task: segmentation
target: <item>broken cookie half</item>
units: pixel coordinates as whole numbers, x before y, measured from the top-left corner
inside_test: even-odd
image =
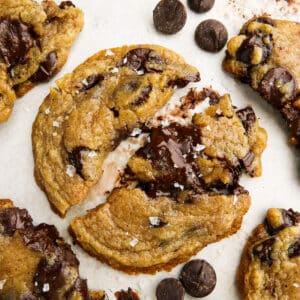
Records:
[[[129,273],[154,273],[162,269],[169,270],[178,264],[187,260],[208,244],[215,242],[234,233],[240,228],[243,217],[250,205],[250,194],[238,184],[239,178],[243,171],[252,176],[259,176],[261,172],[261,156],[266,144],[266,131],[260,127],[254,112],[251,107],[240,110],[233,109],[229,95],[221,96],[207,89],[200,92],[193,90],[185,97],[186,103],[202,103],[205,107],[204,112],[195,115],[190,125],[175,123],[144,129],[149,135],[148,140],[129,161],[122,180],[122,186],[115,189],[108,198],[107,202],[88,212],[85,216],[76,218],[71,222],[70,230],[78,243],[89,253],[116,268]]]
[[[299,274],[300,260],[300,213],[292,210],[269,208],[266,214],[266,217],[264,222],[256,227],[249,238],[244,250],[241,261],[237,278],[241,294],[245,300],[256,299],[300,299],[300,278]]]
[[[300,58],[300,23],[281,20],[274,20],[267,16],[261,16],[249,20],[242,28],[239,35],[232,38],[228,43],[226,57],[223,63],[224,69],[233,74],[243,82],[247,83],[256,91],[260,93],[263,98],[281,112],[291,132],[290,143],[300,146],[300,66],[299,62]]]
[[[32,136],[36,181],[45,192],[50,202],[57,212],[63,216],[70,207],[83,201],[92,187],[98,182],[102,172],[102,164],[107,155],[113,151],[121,141],[129,137],[133,130],[142,126],[168,101],[176,88],[184,87],[190,82],[200,81],[199,71],[186,63],[182,57],[170,50],[160,46],[150,45],[134,45],[100,51],[70,73],[57,81],[57,88],[51,88],[50,93],[41,106],[33,127]]]
[[[31,0],[0,0],[0,122],[6,122],[11,115],[15,99],[23,95],[38,83],[47,81],[53,76],[62,68],[66,61],[71,47],[74,41],[83,27],[83,15],[82,11],[74,6],[71,1],[63,1],[59,6],[52,0],[42,1],[41,4]]]
[[[105,299],[105,293],[101,291],[89,292],[86,280],[81,279],[79,275],[79,262],[68,244],[60,237],[56,228],[52,225],[44,224],[34,225],[32,220],[27,210],[14,207],[12,201],[0,199],[0,299],[21,300],[50,300],[54,299],[61,300],[98,300]]]

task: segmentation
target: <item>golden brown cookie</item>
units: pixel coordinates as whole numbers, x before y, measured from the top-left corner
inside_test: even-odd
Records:
[[[104,299],[105,292],[89,292],[87,286],[86,280],[81,279],[79,275],[79,263],[70,246],[63,241],[54,226],[45,224],[33,225],[32,219],[26,210],[14,207],[12,201],[8,200],[0,200],[0,299],[21,300],[44,300],[48,299],[65,300],[77,300]]]
[[[261,94],[264,99],[280,111],[285,119],[291,132],[290,143],[300,145],[300,67],[299,63],[300,57],[300,23],[281,20],[275,20],[266,16],[262,16],[251,19],[242,28],[239,35],[234,37],[228,42],[226,58],[223,63],[224,69],[233,74],[243,82],[248,83],[253,89]]]
[[[237,278],[242,295],[244,300],[277,299],[284,299],[295,300],[300,298],[300,273],[299,269],[300,263],[300,214],[290,209],[289,210],[272,208],[267,211],[267,215],[264,223],[257,226],[254,230],[245,247],[242,257]]]
[[[45,0],[40,4],[31,0],[0,0],[0,122],[7,121],[12,111],[15,98],[23,95],[35,85],[41,82],[47,81],[60,70],[67,60],[68,54],[73,43],[83,26],[83,15],[82,11],[74,6],[71,1],[63,1],[58,7],[53,0]]]
[[[187,260],[208,244],[215,242],[234,233],[240,228],[243,217],[250,205],[250,195],[237,183],[243,170],[252,176],[259,176],[261,172],[261,156],[266,144],[266,131],[260,127],[253,111],[250,107],[236,111],[232,106],[229,95],[220,96],[209,90],[198,92],[192,89],[186,97],[196,103],[201,101],[208,106],[203,113],[196,114],[191,125],[180,125],[176,123],[148,129],[149,137],[145,145],[129,160],[125,174],[121,182],[126,185],[113,191],[106,203],[88,212],[85,216],[76,218],[71,222],[70,229],[77,242],[88,252],[113,267],[129,273],[154,273],[162,269],[169,270],[178,264]]]
[[[63,216],[71,206],[82,202],[91,188],[99,179],[102,173],[102,163],[105,158],[122,140],[129,136],[133,129],[140,127],[160,109],[170,98],[176,87],[183,87],[189,83],[200,80],[199,72],[193,67],[187,64],[182,57],[172,51],[162,47],[153,45],[135,45],[101,51],[90,58],[71,73],[57,81],[57,88],[51,88],[50,93],[41,106],[33,128],[32,137],[35,162],[35,176],[38,184],[46,193],[50,202],[57,212]]]

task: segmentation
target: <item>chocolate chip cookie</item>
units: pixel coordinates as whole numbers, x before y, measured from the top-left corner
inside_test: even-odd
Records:
[[[145,145],[129,160],[122,182],[124,185],[114,190],[105,204],[99,206],[82,217],[78,217],[71,222],[70,229],[77,242],[92,255],[116,268],[129,273],[154,273],[162,269],[169,270],[178,264],[187,260],[204,247],[236,232],[240,227],[243,217],[250,205],[250,197],[248,192],[237,183],[243,170],[251,176],[259,176],[261,172],[261,155],[266,145],[266,132],[259,125],[253,110],[249,107],[241,110],[234,110],[229,95],[221,96],[207,89],[200,92],[192,89],[186,97],[193,103],[203,102],[204,112],[195,115],[191,125],[182,125],[176,123],[143,129],[150,135]]]
[[[41,300],[45,299],[70,300],[80,299],[85,300],[100,299],[104,300],[105,292],[89,292],[86,281],[80,278],[79,273],[79,263],[70,246],[63,241],[60,237],[55,227],[51,225],[41,224],[35,226],[27,210],[14,207],[10,200],[0,200],[0,299],[22,300]]]
[[[242,257],[237,278],[243,299],[300,299],[300,278],[299,274],[300,258],[300,213],[290,210],[272,208],[267,211],[267,215],[264,223],[257,226],[254,230],[245,247]]]
[[[226,57],[223,64],[225,70],[233,74],[243,82],[248,83],[254,90],[259,92],[263,98],[281,112],[291,132],[290,142],[296,145],[300,145],[300,67],[299,63],[300,55],[300,23],[272,19],[266,16],[251,19],[245,24],[241,30],[239,35],[233,38],[228,42]]]
[[[82,11],[74,6],[71,1],[64,1],[58,7],[53,0],[44,1],[40,4],[31,0],[0,0],[0,122],[7,121],[12,111],[15,98],[23,95],[35,85],[41,82],[47,81],[62,68],[66,61],[71,47],[75,39],[83,27],[83,15]]]
[[[81,65],[72,73],[57,81],[57,88],[51,88],[50,93],[41,106],[33,128],[32,137],[35,162],[35,175],[37,182],[46,193],[52,205],[60,215],[64,215],[70,207],[83,201],[92,186],[97,183],[102,173],[102,163],[105,158],[120,142],[131,134],[132,130],[139,127],[143,124],[168,101],[176,87],[183,87],[192,82],[200,80],[199,72],[193,67],[185,63],[182,57],[170,50],[159,46],[149,45],[136,45],[104,50],[94,55]]]

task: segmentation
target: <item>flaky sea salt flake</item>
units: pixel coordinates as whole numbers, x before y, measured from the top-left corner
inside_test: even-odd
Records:
[[[51,112],[50,108],[49,107],[45,109],[44,113],[47,115]]]
[[[69,177],[73,177],[74,176],[76,172],[76,168],[73,166],[68,164],[66,169],[66,173]]]
[[[131,247],[135,247],[138,243],[139,242],[138,239],[135,238],[130,241],[130,245]]]
[[[160,224],[160,218],[156,216],[150,216],[149,219],[149,221],[152,226],[159,226]]]
[[[109,48],[107,51],[106,49],[105,56],[113,56],[114,55],[114,51],[113,53]]]
[[[50,291],[50,287],[49,283],[44,283],[42,289],[43,292],[49,292]]]
[[[53,121],[52,125],[53,123],[53,127],[57,127],[57,129],[60,125],[61,124],[57,121]]]

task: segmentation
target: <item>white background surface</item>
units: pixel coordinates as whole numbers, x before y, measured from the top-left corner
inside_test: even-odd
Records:
[[[234,105],[241,107],[249,103],[253,105],[262,125],[269,132],[268,146],[263,156],[263,176],[255,179],[243,177],[242,183],[252,194],[252,205],[244,220],[242,229],[235,235],[218,243],[210,245],[196,256],[205,259],[214,266],[218,279],[216,288],[212,294],[204,299],[238,299],[235,283],[235,274],[243,245],[254,226],[262,221],[267,208],[274,207],[293,208],[300,211],[300,178],[297,174],[297,152],[287,145],[287,133],[283,128],[283,123],[278,114],[248,87],[237,82],[221,70],[221,62],[224,56],[224,49],[218,54],[209,54],[202,51],[195,45],[193,38],[195,28],[200,21],[209,18],[216,18],[226,25],[230,37],[238,33],[239,29],[247,17],[264,12],[269,12],[274,16],[296,20],[300,18],[288,8],[285,1],[265,0],[256,1],[252,0],[217,0],[213,9],[205,14],[197,14],[188,9],[188,22],[181,32],[172,36],[161,35],[155,31],[152,22],[152,11],[158,0],[74,0],[73,2],[85,12],[85,27],[72,49],[69,60],[57,78],[72,70],[89,56],[101,49],[136,43],[156,43],[170,48],[182,54],[188,62],[199,68],[202,79],[200,83],[193,86],[201,87],[211,85],[222,93],[230,91]],[[54,84],[54,80],[49,84],[40,85],[16,102],[15,111],[7,124],[0,124],[0,198],[11,198],[18,207],[27,208],[36,222],[45,222],[56,225],[61,233],[67,240],[71,240],[67,232],[67,220],[62,220],[51,211],[45,196],[36,185],[33,176],[33,164],[31,142],[31,128],[39,106],[48,92],[50,84]],[[74,248],[81,262],[81,276],[88,278],[89,286],[94,289],[103,289],[113,292],[122,288],[132,287],[140,293],[142,299],[154,299],[155,287],[160,280],[168,276],[178,276],[181,266],[174,269],[171,273],[161,272],[154,276],[128,276],[104,265],[87,255],[79,248],[75,246]],[[185,299],[192,299],[188,295]]]

